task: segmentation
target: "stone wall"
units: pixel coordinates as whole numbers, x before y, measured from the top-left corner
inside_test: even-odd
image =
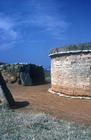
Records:
[[[78,52],[77,51],[73,53],[72,52],[67,53],[61,52],[61,54],[56,54],[51,56],[51,89],[54,91],[59,92],[70,95],[81,96],[91,96],[91,51],[88,51]]]

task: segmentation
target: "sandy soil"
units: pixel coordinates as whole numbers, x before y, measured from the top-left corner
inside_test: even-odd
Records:
[[[49,114],[60,119],[63,119],[69,121],[73,121],[77,122],[84,123],[87,125],[91,125],[91,100],[75,99],[68,98],[64,97],[60,97],[57,95],[52,94],[48,92],[48,88],[50,87],[50,84],[41,85],[35,86],[26,86],[24,87],[19,85],[13,84],[12,85],[8,85],[8,86],[12,93],[14,97],[17,101],[28,101],[30,103],[29,106],[26,107],[21,109],[16,110],[16,111],[25,112],[27,112],[26,113],[30,111],[37,112],[44,112]]]

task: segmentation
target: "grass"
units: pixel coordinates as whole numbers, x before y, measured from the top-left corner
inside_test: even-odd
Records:
[[[48,115],[43,113],[35,114],[31,113],[31,112],[27,114],[23,113],[17,113],[13,111],[8,109],[5,105],[1,106],[0,107],[0,140],[91,140],[91,127],[88,127],[84,125],[80,125],[76,123],[72,123],[61,120],[57,120],[57,119],[52,117]]]

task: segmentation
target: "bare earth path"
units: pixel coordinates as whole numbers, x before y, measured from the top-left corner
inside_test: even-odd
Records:
[[[69,121],[73,121],[88,124],[86,125],[91,125],[91,100],[73,99],[64,97],[60,97],[56,95],[52,94],[48,92],[48,88],[50,87],[50,84],[36,86],[32,86],[24,87],[19,85],[13,84],[12,85],[8,85],[8,86],[12,93],[15,99],[19,101],[29,101],[30,105],[24,108],[16,110],[16,111],[25,112],[27,113],[28,112],[32,110],[34,112],[44,112],[49,114],[60,119],[63,119]]]

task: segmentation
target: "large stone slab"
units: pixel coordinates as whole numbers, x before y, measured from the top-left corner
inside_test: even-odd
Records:
[[[25,86],[31,86],[32,84],[32,80],[29,73],[25,72],[20,72],[20,76],[21,84]]]
[[[0,85],[0,103],[8,103],[5,96],[4,95],[3,91]]]
[[[5,81],[0,71],[0,96],[1,102],[4,102],[2,103],[6,102],[10,105],[14,104],[15,102],[13,97],[10,91],[7,86]]]

